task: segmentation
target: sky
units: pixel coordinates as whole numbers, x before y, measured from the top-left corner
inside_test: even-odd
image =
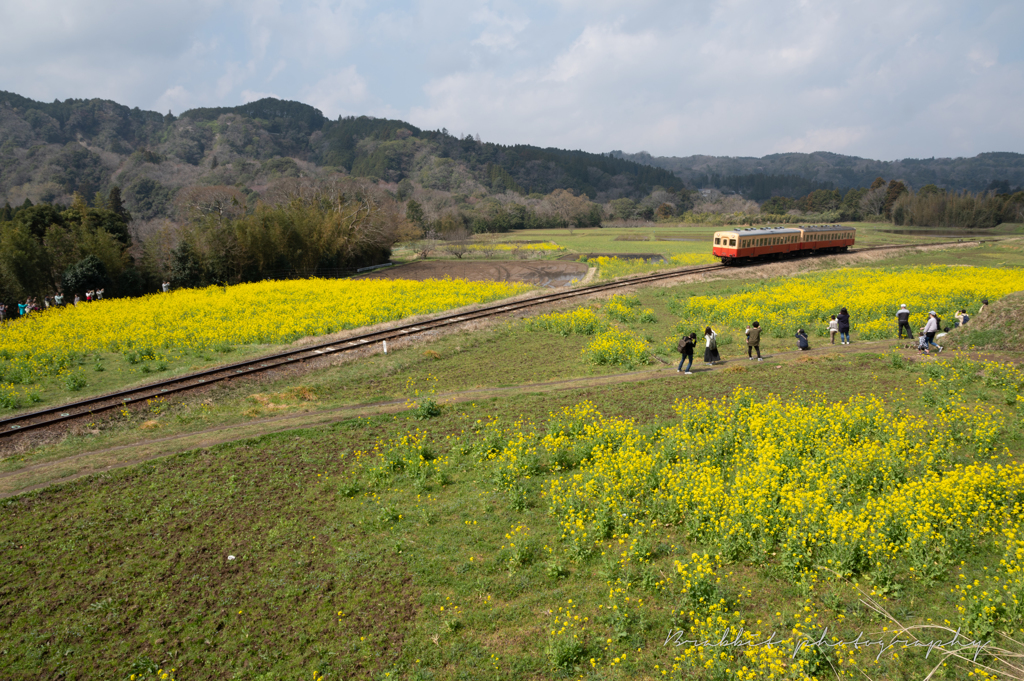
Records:
[[[423,129],[440,129],[503,144],[530,144],[591,151],[646,151],[657,156],[760,156],[773,153],[827,151],[878,159],[972,156],[987,151],[1024,152],[1024,4],[1021,0],[957,2],[946,0],[548,0],[406,0],[176,0],[0,0],[0,88],[42,101],[99,97],[163,113],[204,106],[236,106],[268,95],[312,104],[329,117],[360,115],[403,119]]]

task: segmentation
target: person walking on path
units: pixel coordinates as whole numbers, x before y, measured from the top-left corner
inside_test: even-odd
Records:
[[[940,353],[943,348],[934,342],[935,335],[939,328],[939,323],[937,315],[935,311],[929,311],[929,318],[924,328],[926,343],[928,347],[935,346]]]
[[[905,304],[901,304],[899,310],[896,315],[898,322],[898,339],[904,339],[903,332],[906,329],[906,338],[912,338],[912,331],[909,322],[910,314],[909,310]]]
[[[836,315],[832,314],[830,319],[828,328],[831,340],[831,344],[835,345],[835,339],[838,332],[838,321]]]
[[[753,359],[753,351],[756,350],[758,362],[762,361],[759,345],[760,334],[761,332],[759,321],[754,321],[751,326],[751,327],[746,330],[748,349],[748,359],[752,361]]]
[[[689,360],[685,369],[685,375],[692,375],[691,369],[692,367],[694,348],[696,339],[696,333],[694,332],[687,336],[685,335],[680,340],[677,345],[677,349],[681,354],[681,359],[676,372],[683,372],[683,362]]]
[[[704,362],[712,365],[721,360],[717,344],[717,336],[709,325],[705,330],[705,336],[706,346],[704,354]]]
[[[798,342],[798,346],[801,351],[807,351],[810,349],[807,335],[802,328],[797,330],[795,336]]]
[[[850,316],[846,308],[842,307],[838,315],[837,314],[838,328],[842,344],[850,344]]]

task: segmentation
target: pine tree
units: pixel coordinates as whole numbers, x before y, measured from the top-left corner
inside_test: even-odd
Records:
[[[131,221],[131,216],[125,208],[121,193],[119,186],[115,185],[110,190],[106,203],[106,208],[122,217],[127,221]]]
[[[14,213],[12,208],[9,202],[5,202],[5,204],[2,210],[0,210],[0,222],[12,221]]]

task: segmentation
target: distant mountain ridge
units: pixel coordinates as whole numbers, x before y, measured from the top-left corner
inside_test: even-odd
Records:
[[[465,204],[465,197],[512,192],[527,195],[568,188],[603,203],[618,198],[641,199],[657,187],[676,194],[684,188],[719,187],[761,201],[775,195],[800,196],[816,189],[867,186],[877,177],[903,180],[915,188],[931,183],[947,189],[981,191],[997,180],[1015,187],[1024,186],[1024,155],[1008,152],[981,154],[973,158],[876,161],[826,152],[779,154],[759,158],[696,156],[678,158],[616,152],[601,154],[526,145],[507,146],[451,136],[446,130],[427,131],[400,120],[378,119],[365,116],[330,119],[312,105],[268,98],[237,106],[192,109],[177,116],[124,106],[107,99],[70,99],[45,103],[0,90],[0,202],[69,202],[74,191],[88,198],[119,185],[127,207],[137,219],[170,216],[175,195],[183,186],[232,184],[253,198],[279,177],[341,173],[398,183],[409,179],[425,189],[450,193],[453,205]]]
[[[142,219],[169,215],[172,198],[180,188],[192,185],[236,185],[253,194],[275,178],[335,172],[396,182],[409,178],[426,187],[458,194],[514,192],[547,194],[558,188],[570,189],[598,200],[645,196],[658,186],[674,192],[683,188],[683,181],[664,169],[604,155],[525,145],[504,146],[450,135],[446,130],[424,131],[404,121],[358,117],[327,119],[318,109],[303,103],[266,98],[239,106],[193,109],[176,116],[126,107],[113,101],[72,99],[43,103],[0,90],[0,202],[67,201],[76,190],[88,198],[117,184],[131,213]]]
[[[692,187],[700,187],[706,178],[760,174],[797,176],[811,182],[829,184],[838,189],[869,186],[876,177],[901,180],[916,188],[929,184],[952,190],[983,191],[994,182],[1006,181],[1011,186],[1024,186],[1024,154],[1009,152],[983,153],[971,158],[904,159],[897,161],[881,161],[827,152],[773,154],[762,157],[723,157],[700,155],[684,157],[658,157],[645,152],[629,154],[612,150],[611,156],[669,170]]]

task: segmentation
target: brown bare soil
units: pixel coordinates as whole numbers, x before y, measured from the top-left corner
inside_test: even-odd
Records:
[[[520,282],[545,287],[562,287],[569,286],[573,280],[580,280],[586,275],[588,267],[585,263],[558,261],[534,261],[530,262],[500,261],[418,261],[392,268],[371,273],[366,277],[373,278],[423,280],[449,278],[476,281],[501,281]]]

